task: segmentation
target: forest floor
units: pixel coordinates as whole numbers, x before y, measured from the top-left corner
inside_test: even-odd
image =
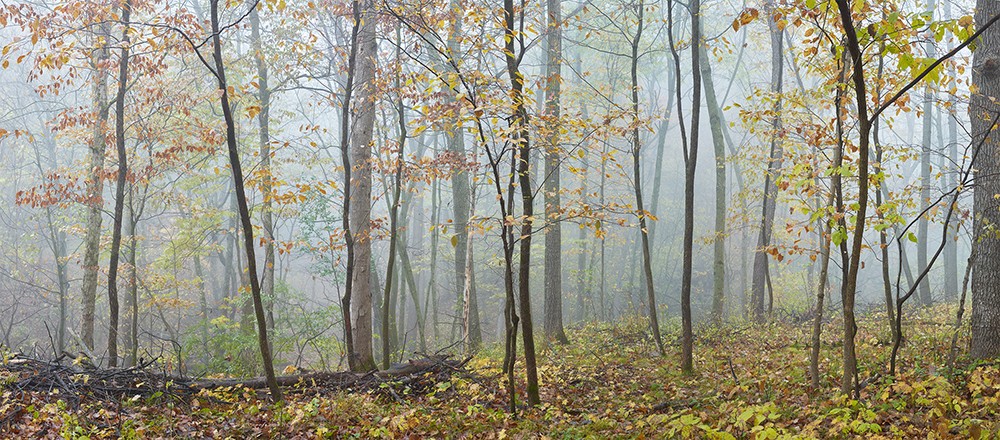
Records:
[[[953,332],[954,307],[940,306],[917,313],[904,325],[908,340],[901,352],[901,372],[894,380],[885,376],[891,344],[885,317],[875,312],[861,319],[857,342],[863,387],[859,401],[840,395],[841,321],[825,323],[821,356],[822,387],[811,389],[807,374],[811,322],[752,325],[737,322],[720,329],[704,327],[696,330],[695,375],[680,374],[678,345],[669,346],[667,357],[659,357],[640,319],[570,329],[571,345],[542,344],[539,353],[542,406],[521,409],[516,416],[509,414],[500,369],[502,348],[490,346],[465,366],[479,377],[456,375],[426,391],[389,398],[383,392],[325,393],[307,387],[287,390],[287,403],[277,407],[247,388],[226,388],[203,392],[185,402],[158,396],[125,399],[117,405],[85,400],[71,406],[59,396],[4,391],[0,404],[0,438],[460,438],[964,438],[998,438],[1000,426],[1000,368],[995,364],[975,364],[960,356],[954,372],[946,366]],[[967,325],[958,340],[961,353],[967,343]],[[668,332],[667,342],[677,338]]]

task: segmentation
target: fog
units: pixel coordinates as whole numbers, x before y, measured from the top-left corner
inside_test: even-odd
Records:
[[[370,176],[370,199],[352,187],[351,207],[369,202],[371,234],[354,238],[359,250],[370,243],[371,258],[354,261],[353,304],[368,296],[374,358],[381,363],[386,338],[395,363],[417,352],[462,351],[478,325],[484,346],[500,346],[505,336],[505,226],[510,227],[514,291],[524,282],[517,272],[525,223],[531,232],[528,284],[537,345],[557,340],[564,329],[650,316],[642,237],[648,237],[649,264],[659,326],[669,344],[681,335],[684,274],[685,171],[696,139],[689,302],[695,330],[754,319],[755,302],[770,319],[804,323],[814,318],[824,259],[829,258],[824,306],[827,316],[840,314],[844,259],[857,209],[859,122],[835,5],[770,5],[723,0],[701,3],[700,122],[693,128],[692,20],[685,5],[662,2],[561,1],[562,25],[549,26],[544,2],[519,4],[515,53],[506,52],[502,10],[492,3],[456,0],[375,3],[375,53],[353,50],[351,3],[317,1],[270,1],[222,5],[220,42],[254,237],[256,266],[275,368],[348,369],[343,303],[348,274],[344,229],[344,132],[355,149],[366,106],[374,119],[367,163],[352,162],[354,180]],[[209,4],[199,1],[135,1],[126,33],[118,2],[9,2],[2,5],[0,102],[0,345],[36,356],[85,355],[101,366],[155,359],[179,374],[261,375],[254,306],[211,39]],[[970,249],[971,196],[962,192],[946,232],[949,200],[970,164],[968,100],[971,52],[960,51],[927,80],[889,104],[888,99],[934,59],[959,44],[970,2],[937,2],[933,19],[921,14],[927,4],[904,1],[884,5],[866,4],[864,14],[889,17],[862,30],[870,111],[888,102],[874,129],[870,196],[856,289],[859,313],[886,313],[886,290],[904,295],[929,265],[924,285],[906,307],[957,300]],[[124,184],[116,297],[120,303],[116,360],[109,358],[109,290],[119,169],[117,96],[124,96],[122,121],[128,168]],[[521,135],[507,57],[516,57],[524,82],[525,137]],[[519,165],[526,160],[534,215],[525,219]],[[835,175],[842,175],[843,212],[829,202]],[[370,82],[349,63],[355,51],[358,62],[373,61]],[[762,243],[767,199],[774,200],[773,226]],[[119,91],[123,46],[131,55],[124,91]],[[351,112],[343,114],[348,78],[355,74]],[[93,333],[87,331],[87,286],[93,299]],[[844,141],[844,167],[833,166],[838,140]],[[558,52],[549,46],[554,28],[562,34]],[[771,50],[780,39],[778,74]],[[754,277],[756,254],[767,268]],[[87,265],[88,248],[96,252],[97,266]],[[397,247],[389,273],[391,237]],[[525,144],[532,146],[526,159],[517,154]],[[633,111],[633,66],[638,113]],[[755,278],[765,289],[754,299]],[[403,138],[403,165],[396,159]],[[636,187],[645,201],[639,212]]]

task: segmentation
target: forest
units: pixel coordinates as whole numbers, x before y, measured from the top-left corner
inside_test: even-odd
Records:
[[[0,0],[0,421],[0,438],[714,438],[999,438],[1000,419],[1000,135],[1000,2],[989,0],[284,0]]]

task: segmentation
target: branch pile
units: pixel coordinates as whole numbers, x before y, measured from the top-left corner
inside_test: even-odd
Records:
[[[146,361],[132,368],[112,369],[97,368],[85,360],[72,360],[66,355],[49,362],[16,355],[0,365],[0,392],[13,394],[34,393],[66,400],[75,405],[83,399],[117,403],[126,398],[163,396],[180,400],[186,400],[200,391],[230,387],[236,388],[265,389],[266,381],[262,378],[238,379],[195,379],[175,377],[154,369],[155,361]],[[328,394],[338,392],[368,392],[401,401],[403,395],[423,395],[435,390],[438,385],[449,381],[454,374],[478,381],[478,377],[463,368],[470,358],[461,361],[435,355],[393,365],[389,370],[364,373],[344,372],[313,372],[277,377],[279,385],[295,392]]]

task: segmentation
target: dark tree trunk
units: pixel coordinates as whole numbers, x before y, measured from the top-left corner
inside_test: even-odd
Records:
[[[1000,35],[1000,29],[990,28],[980,36],[973,59],[972,83],[976,91],[971,95],[969,110],[973,143],[978,146],[979,151],[974,164],[976,185],[974,192],[974,236],[978,255],[973,264],[971,290],[971,355],[979,360],[1000,357],[1000,270],[996,267],[1000,259],[1000,237],[994,229],[1000,221],[1000,203],[994,195],[1000,193],[1000,139],[994,126],[1000,107],[994,100],[1000,95]],[[975,10],[976,28],[980,28],[992,17],[1000,13],[1000,1],[978,0]]]
[[[770,152],[765,178],[762,206],[761,226],[754,255],[751,288],[751,306],[753,319],[758,322],[763,321],[767,302],[765,291],[769,268],[768,252],[771,246],[771,237],[776,207],[777,191],[776,181],[779,175],[783,158],[783,150],[781,137],[782,123],[781,119],[783,84],[783,40],[781,31],[772,10],[775,4],[769,1],[766,7],[767,13],[771,18],[768,22],[771,39],[771,91],[774,101],[772,112]]]
[[[277,401],[282,401],[281,391],[275,378],[260,287],[254,254],[255,245],[252,225],[244,185],[244,179],[239,154],[235,128],[235,122],[229,102],[228,87],[222,55],[218,5],[219,0],[210,0],[213,56],[215,63],[215,72],[221,97],[221,105],[226,126],[226,137],[230,165],[232,169],[236,199],[244,237],[244,243],[247,256],[247,270],[257,326],[258,343],[268,386],[273,399]]]
[[[129,58],[130,36],[129,38],[131,6],[130,0],[125,0],[122,6],[122,20],[124,27],[122,32],[121,53],[119,62],[118,89],[115,102],[116,124],[115,132],[118,162],[114,211],[114,220],[108,279],[109,318],[108,349],[109,367],[115,368],[118,364],[119,299],[117,286],[123,221],[125,188],[128,171],[127,153],[125,140],[124,101],[128,85]]]
[[[256,8],[252,8],[248,18],[251,25],[251,36],[257,73],[258,97],[260,108],[257,118],[259,130],[260,172],[262,176],[260,187],[262,195],[261,218],[264,235],[264,266],[262,270],[262,294],[265,304],[268,328],[274,330],[273,308],[275,300],[275,246],[272,189],[273,175],[271,163],[270,113],[271,101],[271,92],[268,81],[268,69],[265,61],[261,39],[260,19]]]
[[[530,291],[530,264],[533,216],[533,191],[529,166],[531,155],[531,147],[528,128],[528,115],[523,95],[524,79],[519,67],[524,51],[523,34],[517,32],[515,26],[515,12],[513,0],[504,0],[504,27],[506,46],[506,62],[507,72],[511,87],[510,96],[514,114],[511,123],[513,142],[518,152],[517,175],[521,193],[522,209],[518,275],[518,297],[521,316],[527,385],[526,393],[529,405],[536,405],[540,403],[539,391],[533,334]],[[525,11],[521,10],[519,18],[523,25]]]
[[[681,292],[682,332],[682,351],[681,366],[682,372],[689,374],[694,372],[693,359],[693,344],[691,302],[693,267],[693,243],[695,183],[699,142],[701,95],[701,77],[699,48],[702,44],[700,0],[692,0],[690,4],[692,37],[692,102],[690,140],[685,150],[685,205],[683,266]]]

